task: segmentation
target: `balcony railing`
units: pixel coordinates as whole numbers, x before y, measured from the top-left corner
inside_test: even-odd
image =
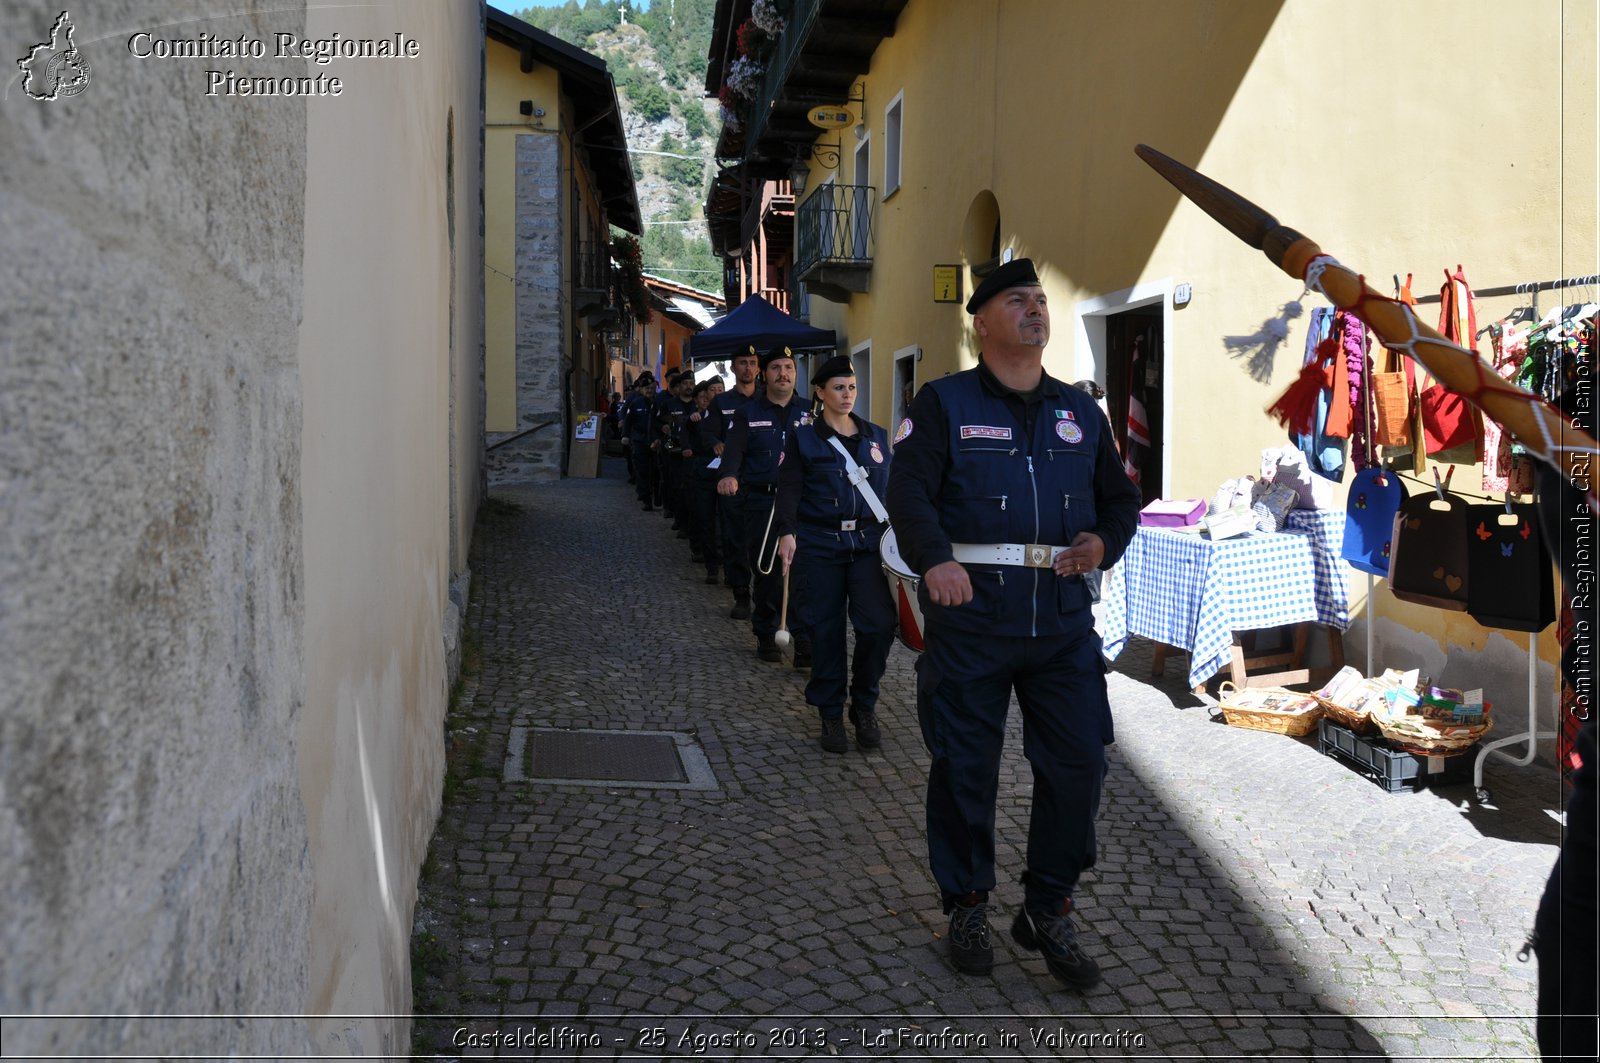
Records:
[[[763,299],[778,309],[788,313],[789,299],[788,292],[781,288],[762,288],[759,293]]]
[[[819,188],[797,207],[797,238],[795,258],[796,273],[803,279],[810,279],[813,273],[823,267],[843,267],[848,270],[868,270],[872,263],[873,212],[876,196],[873,186],[829,184]]]
[[[611,276],[610,245],[607,240],[583,240],[575,246],[573,288],[604,291],[610,287]]]

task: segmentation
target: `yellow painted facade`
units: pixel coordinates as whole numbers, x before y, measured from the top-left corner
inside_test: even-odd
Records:
[[[1257,471],[1261,449],[1285,443],[1285,432],[1262,411],[1299,372],[1308,314],[1293,322],[1266,381],[1252,378],[1225,340],[1257,334],[1302,288],[1190,204],[1133,155],[1146,142],[1250,198],[1388,291],[1394,275],[1415,274],[1417,295],[1437,294],[1444,268],[1462,264],[1476,288],[1596,273],[1596,5],[1590,0],[1413,0],[1409,2],[1078,0],[911,0],[860,80],[859,128],[819,135],[844,147],[836,170],[811,162],[810,191],[829,179],[877,188],[870,291],[841,304],[810,298],[810,323],[837,330],[842,351],[871,343],[871,416],[885,424],[897,413],[893,352],[921,348],[916,385],[974,364],[976,350],[962,304],[934,302],[934,266],[962,263],[963,293],[971,292],[971,265],[991,258],[997,225],[1000,247],[1035,259],[1051,301],[1053,336],[1045,364],[1058,378],[1106,380],[1108,315],[1136,308],[1157,316],[1162,338],[1162,494],[1210,498],[1222,480]],[[1403,605],[1379,588],[1373,600],[1378,651],[1438,674],[1474,655],[1489,655],[1503,697],[1519,696],[1527,636],[1485,631],[1468,617]],[[883,198],[887,108],[898,101],[902,126],[900,185]],[[1352,574],[1351,661],[1363,665],[1366,578]],[[1541,636],[1543,698],[1554,683],[1554,627]],[[1479,301],[1479,327],[1511,311],[1516,297]],[[872,157],[866,181],[854,174],[854,151],[865,141]],[[1454,486],[1475,491],[1478,470],[1462,468]],[[1193,293],[1181,309],[1172,296],[1180,284]]]
[[[521,72],[519,51],[492,39],[486,43],[484,207],[485,211],[485,431],[506,432],[518,430],[516,352],[515,262],[518,234],[516,207],[516,148],[518,136],[556,136],[562,187],[553,190],[560,216],[560,305],[571,309],[574,295],[574,231],[582,241],[610,240],[594,178],[572,143],[574,123],[571,101],[563,95],[562,76],[556,69],[536,62],[531,72]],[[567,409],[577,414],[592,409],[597,389],[607,382],[607,358],[598,329],[582,316],[574,314],[567,331],[565,359],[578,365],[567,384]],[[521,114],[522,101],[531,102],[533,115]]]

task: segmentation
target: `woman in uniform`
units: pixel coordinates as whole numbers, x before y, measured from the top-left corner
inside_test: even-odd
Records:
[[[857,743],[864,749],[878,748],[882,739],[875,712],[881,679],[893,639],[896,616],[877,550],[887,523],[881,500],[887,488],[890,454],[886,430],[853,413],[858,386],[850,359],[840,354],[826,361],[813,376],[814,412],[789,435],[781,461],[774,522],[780,559],[790,572],[791,604],[798,607],[798,626],[812,635],[812,669],[805,696],[821,717],[821,747],[829,753],[844,753],[847,748],[844,722],[847,695]],[[846,618],[857,635],[847,682]]]

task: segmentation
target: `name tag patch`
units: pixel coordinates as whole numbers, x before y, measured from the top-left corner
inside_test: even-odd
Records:
[[[765,421],[752,421],[748,422],[748,428],[772,428],[773,422],[769,420]]]
[[[1010,427],[1002,427],[975,425],[964,425],[959,428],[961,439],[977,438],[1009,440],[1013,437]]]

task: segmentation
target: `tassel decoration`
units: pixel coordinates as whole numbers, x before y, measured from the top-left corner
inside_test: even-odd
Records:
[[[1333,379],[1333,359],[1339,352],[1339,344],[1331,337],[1320,342],[1315,349],[1315,358],[1305,364],[1296,379],[1280,397],[1266,409],[1269,414],[1295,434],[1310,434],[1314,425],[1318,401],[1322,391],[1331,388]]]

